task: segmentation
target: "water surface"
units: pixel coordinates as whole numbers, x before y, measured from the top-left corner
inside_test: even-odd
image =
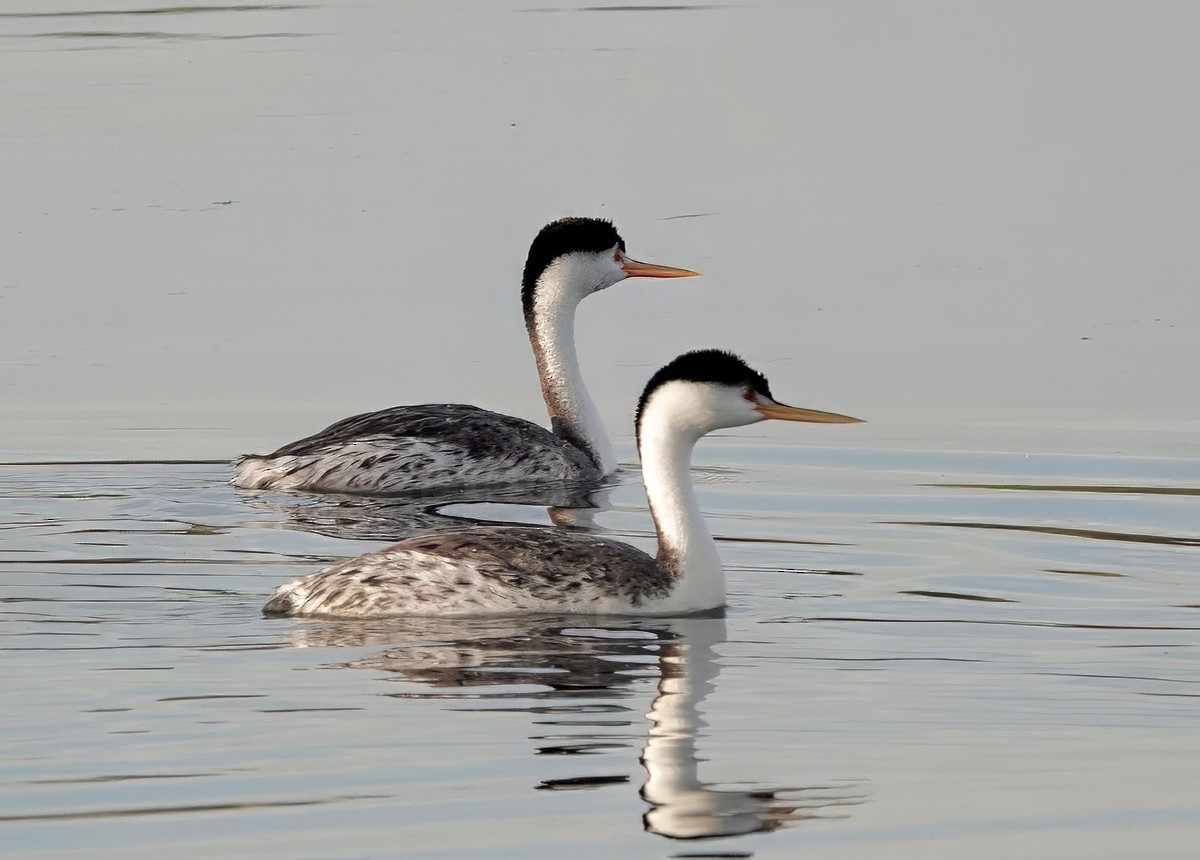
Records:
[[[1200,840],[1199,408],[1192,377],[1200,362],[1200,291],[1196,9],[1185,4],[954,2],[547,3],[543,2],[28,3],[0,8],[0,243],[0,852],[9,857],[848,857],[1192,857]],[[726,617],[675,620],[564,618],[338,623],[263,619],[259,607],[274,586],[413,531],[470,519],[550,524],[551,514],[522,497],[430,503],[238,493],[226,484],[231,456],[274,447],[354,412],[406,402],[462,401],[543,419],[516,294],[525,248],[540,225],[564,213],[613,216],[633,256],[704,271],[689,283],[619,284],[579,310],[583,369],[628,470],[582,522],[649,549],[652,540],[629,437],[633,405],[650,372],[686,348],[732,347],[766,372],[781,400],[868,418],[856,428],[749,428],[703,443],[694,471],[731,583]]]
[[[20,856],[127,856],[291,853],[297,856],[561,856],[566,851],[690,857],[680,837],[723,837],[697,852],[786,858],[813,850],[848,857],[870,849],[949,856],[957,852],[1186,856],[1196,835],[1199,604],[1195,598],[1197,466],[1194,461],[1113,461],[1103,476],[1089,458],[1058,457],[1036,485],[1020,482],[1022,455],[947,455],[785,447],[735,438],[705,443],[696,475],[731,577],[727,617],[677,620],[558,618],[338,623],[263,619],[258,610],[270,588],[334,559],[382,544],[361,534],[409,526],[402,504],[238,493],[217,464],[11,465],[2,468],[5,771],[0,838]],[[596,526],[649,548],[648,517],[631,471],[595,515]],[[546,510],[500,503],[446,506],[446,515],[547,523]]]

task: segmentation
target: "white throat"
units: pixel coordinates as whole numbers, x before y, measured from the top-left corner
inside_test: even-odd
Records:
[[[681,611],[709,609],[724,605],[726,598],[725,575],[714,543],[697,501],[690,474],[691,455],[695,444],[710,427],[705,425],[705,410],[696,408],[694,394],[685,387],[667,387],[656,393],[643,412],[639,429],[639,446],[645,490],[658,533],[658,564],[677,581],[669,600]]]
[[[583,449],[606,475],[615,472],[617,464],[615,454],[594,403],[584,384],[577,356],[574,327],[575,313],[580,300],[595,289],[591,284],[584,290],[573,288],[571,265],[560,265],[561,260],[549,266],[539,279],[531,313],[527,316],[526,323],[553,432]]]

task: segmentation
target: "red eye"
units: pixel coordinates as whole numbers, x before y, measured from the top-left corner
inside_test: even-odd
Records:
[[[756,402],[756,394],[752,388],[747,388],[743,390],[743,399],[749,402]]]

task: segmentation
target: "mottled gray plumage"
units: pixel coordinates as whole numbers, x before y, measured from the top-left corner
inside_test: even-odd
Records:
[[[396,407],[346,418],[313,435],[284,446],[269,455],[248,455],[238,459],[235,485],[248,489],[300,490],[337,488],[349,492],[393,492],[430,491],[451,486],[472,486],[546,482],[596,481],[603,477],[600,469],[578,446],[530,421],[463,404],[431,404]]]
[[[711,430],[746,425],[769,418],[822,423],[854,423],[856,418],[779,404],[765,392],[767,383],[734,355],[714,349],[685,353],[653,376],[640,401],[637,434],[644,486],[659,543],[656,560],[629,546],[586,534],[534,528],[481,527],[415,537],[301,579],[277,589],[264,608],[268,614],[357,617],[531,613],[634,614],[679,615],[713,610],[723,605],[727,594],[724,570],[689,478],[694,444]]]
[[[485,527],[432,533],[404,540],[387,548],[352,559],[278,588],[264,607],[266,614],[376,617],[425,614],[456,615],[544,612],[607,613],[626,611],[669,595],[674,581],[650,556],[628,545],[587,534],[533,527]]]
[[[616,471],[617,461],[599,414],[584,384],[574,341],[575,314],[580,301],[627,278],[687,278],[699,273],[627,258],[624,243],[610,221],[590,218],[564,218],[544,226],[531,244],[522,279],[522,303],[526,327],[551,425],[551,432],[527,421],[462,405],[403,407],[355,416],[268,455],[249,455],[238,459],[233,484],[244,489],[301,490],[324,492],[397,493],[465,487],[595,482]]]

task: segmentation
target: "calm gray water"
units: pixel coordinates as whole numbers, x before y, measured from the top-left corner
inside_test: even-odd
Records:
[[[725,619],[639,620],[561,618],[333,623],[262,619],[258,609],[270,588],[335,558],[381,545],[356,536],[411,523],[397,503],[242,494],[226,486],[227,469],[213,465],[9,465],[0,470],[5,698],[0,838],[11,856],[83,856],[565,856],[860,856],[874,849],[901,856],[1190,856],[1200,831],[1196,802],[1200,781],[1200,606],[1195,591],[1200,463],[1165,459],[1024,456],[794,448],[732,437],[705,443],[696,475],[730,574],[730,607]],[[628,473],[596,516],[597,526],[649,547],[637,473]],[[544,523],[544,508],[451,505],[448,514]],[[699,847],[667,839],[737,833]]]
[[[1199,6],[1102,1],[623,3],[435,0],[193,4],[12,0],[0,5],[0,848],[4,857],[649,857],[1192,858],[1200,841],[1200,409],[1194,377],[1200,362],[1200,221]],[[258,608],[274,586],[412,531],[466,519],[550,523],[546,508],[520,498],[414,507],[396,502],[240,493],[227,486],[229,457],[290,441],[349,413],[406,402],[460,400],[539,420],[544,414],[521,324],[516,284],[528,241],[546,220],[568,213],[613,216],[635,257],[704,271],[689,283],[620,284],[580,309],[583,370],[628,468],[587,525],[651,547],[629,432],[633,402],[651,371],[686,348],[732,347],[768,374],[781,400],[868,418],[860,427],[754,427],[703,442],[694,473],[731,579],[726,617],[687,620],[555,619],[333,624],[262,619]]]

